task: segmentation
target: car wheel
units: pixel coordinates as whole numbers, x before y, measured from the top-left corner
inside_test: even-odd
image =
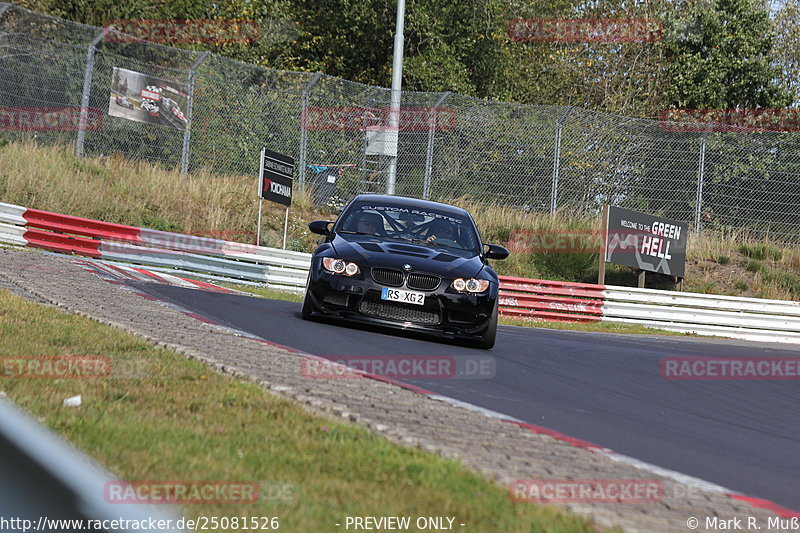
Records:
[[[486,329],[485,329],[483,338],[475,342],[474,345],[476,348],[487,349],[491,349],[495,344],[498,321],[498,306],[496,303],[493,314]]]
[[[305,320],[312,320],[313,313],[317,310],[311,298],[310,293],[310,276],[306,286],[306,288],[301,313],[302,318]]]

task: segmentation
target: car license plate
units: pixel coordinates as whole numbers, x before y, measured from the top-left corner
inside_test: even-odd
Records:
[[[425,297],[425,293],[386,288],[382,288],[381,300],[385,300],[422,305],[424,304]]]

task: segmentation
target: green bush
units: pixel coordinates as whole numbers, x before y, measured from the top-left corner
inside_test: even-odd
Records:
[[[758,260],[770,259],[774,261],[779,261],[782,257],[782,251],[772,245],[766,244],[751,245],[743,244],[739,246],[739,252],[747,257]]]
[[[764,271],[765,269],[764,265],[760,262],[755,260],[750,260],[745,263],[745,269],[750,272],[755,272],[753,273]]]
[[[569,281],[576,281],[584,279],[590,276],[593,269],[596,273],[598,261],[597,255],[592,253],[581,253],[538,252],[530,254],[533,265],[542,275],[546,279]]]
[[[800,275],[794,272],[788,271],[774,271],[771,270],[763,272],[762,277],[766,282],[773,283],[790,292],[795,299],[800,298]]]

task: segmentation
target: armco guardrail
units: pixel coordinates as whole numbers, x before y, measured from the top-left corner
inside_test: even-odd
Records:
[[[598,285],[521,278],[507,276],[500,276],[500,297],[501,315],[536,320],[574,322],[597,322],[601,320],[604,300],[604,286]]]
[[[702,335],[723,336],[758,341],[800,343],[800,302],[796,302],[654,290],[500,276],[500,313],[505,316],[544,321],[585,322],[621,322]],[[258,282],[300,291],[305,283],[310,262],[309,254],[103,222],[0,203],[0,242],[147,266],[153,269],[203,274],[207,276]]]
[[[0,242],[135,264],[160,269],[176,270],[233,279],[258,282],[296,290],[304,286],[310,264],[310,254],[263,247],[227,241],[109,223],[0,203]]]
[[[544,321],[583,322],[623,322],[687,333],[738,338],[757,341],[800,343],[800,302],[691,293],[519,278],[501,276],[500,294],[501,315]]]
[[[757,341],[800,343],[800,302],[714,295],[607,286],[602,321],[633,323],[669,330],[706,335],[731,337]]]

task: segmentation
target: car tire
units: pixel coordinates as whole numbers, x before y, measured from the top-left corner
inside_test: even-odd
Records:
[[[499,313],[498,304],[496,303],[492,316],[486,329],[485,328],[483,338],[477,341],[473,345],[474,347],[484,349],[491,349],[495,344],[498,321],[498,315]]]
[[[310,274],[306,287],[305,294],[301,311],[301,315],[304,320],[313,320],[313,313],[317,310],[311,298],[310,291]]]

